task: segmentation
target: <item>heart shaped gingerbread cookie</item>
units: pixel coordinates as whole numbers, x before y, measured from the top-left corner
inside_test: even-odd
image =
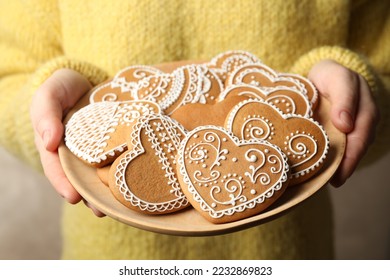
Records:
[[[227,51],[219,54],[210,60],[210,62],[206,63],[206,66],[214,70],[218,74],[222,81],[225,81],[228,75],[232,72],[237,68],[246,64],[261,63],[260,59],[254,55],[246,51],[238,50],[231,51]]]
[[[91,93],[89,98],[89,102],[92,103],[104,101],[123,101],[134,100],[131,94],[135,87],[137,82],[149,76],[163,73],[158,69],[150,66],[142,65],[133,65],[125,68],[118,72],[113,79],[101,84],[97,87],[93,89]]]
[[[140,118],[129,137],[128,150],[114,161],[109,171],[109,187],[115,198],[124,205],[129,208],[136,211],[147,214],[162,214],[177,211],[189,205],[187,200],[180,187],[176,172],[176,157],[179,145],[185,134],[183,128],[176,122],[164,115],[158,114],[147,116]]]
[[[276,106],[279,109],[285,114],[294,114],[301,115],[305,117],[312,117],[312,112],[311,105],[307,96],[300,91],[293,88],[285,87],[276,87],[272,89],[265,90],[256,86],[244,84],[234,85],[230,86],[223,91],[220,95],[219,100],[225,99],[229,96],[244,96],[248,98],[258,98]]]
[[[266,65],[259,63],[254,64],[247,64],[237,68],[227,78],[224,85],[227,87],[231,85],[248,84],[262,88],[266,90],[275,88],[276,87],[290,87],[303,93],[303,95],[307,96],[313,109],[316,107],[318,99],[318,93],[315,87],[311,81],[302,76],[296,74],[282,73],[278,73]]]
[[[73,114],[67,123],[65,129],[65,143],[71,152],[90,165],[96,167],[101,167],[110,163],[127,148],[127,140],[128,136],[132,130],[132,126],[136,124],[139,118],[153,113],[160,113],[160,108],[156,103],[148,101],[127,101],[125,102],[99,102],[90,104],[82,108]]]
[[[186,137],[181,143],[177,167],[180,172],[179,180],[183,190],[191,204],[207,219],[214,223],[224,223],[234,221],[257,214],[266,209],[282,195],[288,183],[288,177],[289,168],[286,156],[274,145],[264,141],[252,140],[240,140],[221,127],[213,126],[201,126],[188,133]]]
[[[296,115],[285,115],[275,107],[266,102],[259,100],[245,100],[232,109],[227,118],[225,127],[240,139],[245,140],[254,139],[265,140],[278,146],[288,157],[291,168],[291,178],[290,185],[295,185],[306,180],[315,175],[323,164],[329,149],[329,141],[325,131],[315,120]]]
[[[192,130],[199,126],[208,125],[223,126],[226,118],[230,111],[235,106],[240,102],[248,98],[241,96],[230,96],[225,99],[221,101],[214,104],[201,104],[199,103],[187,104],[179,108],[174,112],[172,113],[171,118],[177,121],[187,130]]]
[[[137,84],[137,88],[133,92],[133,96],[135,100],[149,100],[158,103],[165,114],[169,115],[181,106],[190,103],[194,103],[211,104],[215,103],[220,93],[223,89],[223,84],[214,71],[203,65],[187,65],[178,68],[171,73],[155,75],[143,79]]]

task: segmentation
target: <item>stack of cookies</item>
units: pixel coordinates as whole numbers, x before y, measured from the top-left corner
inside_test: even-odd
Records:
[[[244,51],[229,51],[218,55],[207,63],[183,65],[168,74],[150,66],[137,65],[123,69],[112,79],[92,89],[88,96],[88,104],[75,112],[66,124],[65,135],[65,144],[74,155],[96,169],[99,177],[110,189],[113,196],[126,207],[145,214],[167,214],[192,206],[211,223],[223,223],[235,221],[260,213],[282,196],[287,187],[293,187],[309,179],[319,172],[328,152],[329,143],[326,131],[312,118],[318,102],[317,90],[309,80],[299,75],[277,72],[264,64],[254,55]]]

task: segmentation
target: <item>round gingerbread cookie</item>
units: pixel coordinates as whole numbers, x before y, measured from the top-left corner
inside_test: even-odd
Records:
[[[115,198],[129,209],[146,214],[162,214],[174,212],[184,208],[189,205],[187,200],[181,189],[177,178],[175,165],[179,145],[185,134],[184,129],[176,122],[167,116],[160,114],[146,116],[140,118],[129,137],[128,150],[114,161],[109,171],[109,187]]]
[[[325,131],[320,124],[312,119],[303,117],[298,115],[288,115],[284,114],[274,106],[261,100],[245,100],[232,109],[226,120],[225,127],[240,139],[245,140],[254,139],[265,140],[278,146],[288,157],[291,168],[291,176],[290,185],[295,185],[307,180],[316,174],[320,169],[324,162],[329,149],[329,142],[328,137]]]
[[[200,214],[213,223],[223,223],[236,221],[262,212],[273,203],[282,195],[288,184],[289,168],[286,157],[277,146],[264,141],[254,140],[240,140],[222,127],[212,126],[202,126],[190,131],[182,142],[178,156],[178,163],[177,167],[180,173],[179,180],[183,190],[191,204]]]
[[[75,112],[68,121],[65,126],[65,143],[71,152],[91,166],[97,167],[101,167],[110,163],[127,148],[127,139],[132,130],[132,126],[136,124],[138,119],[142,116],[154,113],[160,113],[160,108],[156,103],[148,101],[128,101],[124,102],[99,102],[90,104]]]

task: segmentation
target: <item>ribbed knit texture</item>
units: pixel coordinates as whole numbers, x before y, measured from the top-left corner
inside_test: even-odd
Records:
[[[314,64],[323,59],[333,59],[360,74],[367,80],[382,109],[382,118],[376,144],[370,154],[371,159],[385,153],[389,140],[389,118],[385,108],[389,105],[390,67],[390,33],[389,2],[378,0],[347,1],[333,0],[257,0],[198,0],[194,1],[182,0],[116,1],[92,0],[79,1],[75,0],[61,1],[48,0],[26,1],[0,1],[0,144],[35,167],[40,169],[39,158],[34,146],[33,134],[29,118],[29,106],[36,88],[58,68],[71,68],[85,75],[93,84],[97,84],[126,66],[137,64],[155,64],[177,60],[200,59],[206,60],[223,51],[235,49],[246,50],[255,54],[267,64],[279,71],[291,71],[306,75]],[[310,258],[332,258],[332,228],[330,203],[326,192],[321,192],[284,216],[266,224],[237,233],[215,237],[193,238],[168,236],[142,231],[119,223],[110,218],[98,219],[82,203],[76,206],[64,205],[64,258],[91,258],[186,259],[267,258],[275,259]]]

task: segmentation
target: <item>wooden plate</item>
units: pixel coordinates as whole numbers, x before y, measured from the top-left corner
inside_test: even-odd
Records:
[[[330,148],[324,165],[318,175],[308,181],[296,186],[287,189],[280,199],[279,199],[269,208],[265,211],[259,214],[239,221],[223,224],[213,224],[204,219],[197,211],[192,208],[169,214],[163,215],[150,215],[138,213],[127,208],[115,199],[108,188],[101,182],[96,173],[96,169],[88,166],[72,154],[63,143],[59,148],[59,156],[65,172],[70,181],[83,198],[87,200],[99,210],[108,216],[131,226],[154,232],[174,235],[195,236],[201,236],[223,234],[241,230],[267,222],[278,217],[294,207],[314,194],[322,187],[326,185],[338,167],[340,163],[344,153],[346,142],[345,135],[337,130],[332,124],[328,117],[329,115],[330,105],[327,100],[321,98],[317,111],[315,119],[321,123],[328,134],[330,142]],[[162,65],[160,68],[166,71],[173,69],[179,64]],[[71,111],[67,118],[68,120],[72,113]]]

